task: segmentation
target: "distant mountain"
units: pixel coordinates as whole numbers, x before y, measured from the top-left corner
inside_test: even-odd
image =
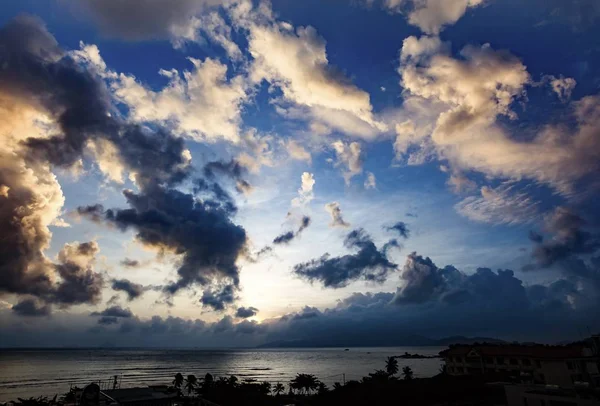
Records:
[[[455,336],[438,339],[433,339],[417,335],[406,335],[408,336],[386,337],[371,337],[367,338],[363,337],[359,340],[348,338],[328,338],[301,340],[281,340],[268,342],[257,347],[258,348],[302,348],[337,347],[380,347],[405,346],[409,347],[426,346],[448,346],[452,344],[472,344],[476,342],[498,343],[503,343],[502,340],[486,337],[473,337]]]
[[[454,336],[453,336],[435,340],[436,344],[433,345],[444,346],[448,346],[454,344],[468,344],[466,345],[477,343],[502,344],[507,342],[494,338],[486,337],[476,337]]]

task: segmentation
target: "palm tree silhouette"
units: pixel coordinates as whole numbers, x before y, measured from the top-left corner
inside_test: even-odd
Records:
[[[187,378],[187,382],[185,386],[188,392],[188,395],[191,394],[191,393],[196,386],[198,381],[195,375],[188,375]]]
[[[413,373],[412,369],[408,366],[405,366],[402,370],[403,375],[405,380],[411,380],[413,377]]]
[[[175,376],[175,378],[172,383],[175,388],[180,389],[183,384],[184,380],[184,378],[182,374],[181,373],[177,373]]]
[[[284,392],[285,390],[284,384],[278,383],[274,386],[273,391],[273,393],[277,396]]]
[[[399,370],[398,366],[398,362],[396,358],[394,357],[388,357],[386,361],[386,366],[385,368],[387,372],[390,376],[395,375],[398,371]]]

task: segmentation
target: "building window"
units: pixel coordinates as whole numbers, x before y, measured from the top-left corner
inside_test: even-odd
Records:
[[[462,358],[460,357],[456,357],[455,360],[457,362],[462,362]]]
[[[522,359],[522,364],[526,366],[530,366],[531,364],[530,360],[528,359]]]
[[[573,370],[573,363],[571,362],[567,362],[567,367],[569,370]]]
[[[485,363],[488,364],[492,365],[494,363],[493,358],[489,357],[485,358]]]
[[[504,364],[504,358],[502,357],[497,357],[496,360],[497,364],[502,365]]]
[[[541,382],[543,383],[547,382],[545,380],[545,376],[544,374],[540,374],[539,377]]]
[[[510,359],[510,364],[513,365],[519,365],[518,360],[513,358]]]

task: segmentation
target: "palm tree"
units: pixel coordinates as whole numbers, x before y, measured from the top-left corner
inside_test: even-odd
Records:
[[[312,390],[316,390],[319,385],[319,380],[314,375],[308,374],[298,374],[294,379],[290,381],[290,386],[294,389],[303,390],[304,394],[309,394]]]
[[[396,358],[394,357],[388,357],[386,361],[386,366],[385,368],[388,374],[391,376],[395,375],[398,371],[399,370],[398,366],[398,362]]]
[[[329,392],[329,388],[322,382],[319,382],[317,391],[319,395]]]
[[[179,390],[183,384],[184,380],[184,378],[182,374],[181,373],[177,373],[175,376],[175,378],[172,383],[174,387],[178,389]]]
[[[342,388],[342,384],[341,386],[340,382],[335,382],[333,385],[333,389],[336,390],[338,390]]]
[[[285,390],[284,384],[278,383],[274,386],[273,391],[273,393],[277,396],[284,392]]]
[[[188,392],[188,395],[191,394],[191,393],[196,386],[198,381],[195,375],[188,375],[187,378],[187,382],[185,386]]]
[[[413,379],[413,373],[412,369],[408,366],[406,366],[402,369],[402,373],[403,375],[405,380],[409,380]]]

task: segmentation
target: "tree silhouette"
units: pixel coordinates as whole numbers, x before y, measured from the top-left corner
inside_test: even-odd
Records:
[[[183,375],[181,373],[177,373],[172,383],[174,387],[178,389],[178,390],[181,389],[182,384],[183,386],[184,379]]]
[[[311,390],[316,390],[318,387],[320,382],[314,375],[308,374],[298,374],[295,378],[290,381],[290,386],[291,388],[300,390],[304,392],[304,394],[310,394]]]
[[[403,375],[405,380],[409,380],[413,379],[413,373],[412,369],[408,366],[406,366],[402,369],[402,373]]]
[[[398,362],[396,358],[394,357],[388,357],[386,361],[386,366],[385,368],[388,374],[391,376],[395,375],[398,371],[399,370],[398,366]]]
[[[196,379],[195,375],[188,375],[186,380],[187,382],[185,386],[188,392],[188,396],[193,391],[196,386],[198,382],[197,377]]]
[[[322,382],[319,382],[318,384],[317,393],[321,395],[326,393],[329,392],[329,388]]]
[[[278,383],[274,386],[273,391],[273,393],[277,396],[284,392],[285,390],[284,384]]]

